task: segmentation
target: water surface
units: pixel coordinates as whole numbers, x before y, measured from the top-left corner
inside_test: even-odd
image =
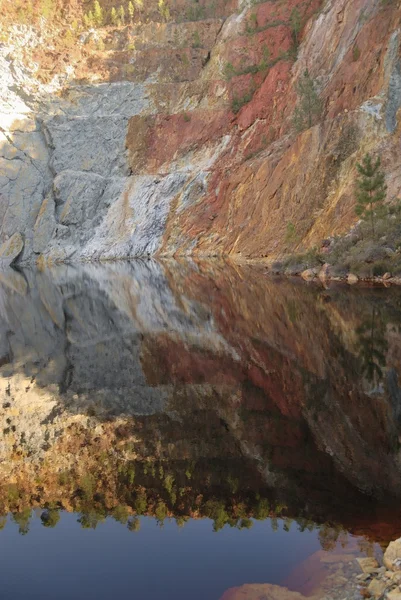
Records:
[[[399,289],[323,287],[267,277],[261,269],[229,265],[143,261],[112,265],[61,266],[47,271],[8,271],[0,274],[0,386],[1,394],[0,489],[2,589],[6,598],[115,598],[220,600],[257,597],[261,589],[240,586],[281,584],[315,598],[345,598],[344,579],[355,579],[355,556],[377,552],[399,534],[401,392],[397,383],[401,357],[401,306]]]

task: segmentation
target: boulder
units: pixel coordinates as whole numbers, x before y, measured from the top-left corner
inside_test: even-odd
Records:
[[[377,579],[373,579],[369,585],[368,588],[369,593],[375,598],[380,598],[383,594],[387,586],[386,582],[382,580]]]
[[[382,276],[383,280],[386,280],[391,279],[392,276],[390,272],[386,272],[383,276],[383,278]]]
[[[301,273],[301,277],[306,281],[310,281],[314,279],[316,274],[315,270],[313,269],[306,269]]]
[[[401,600],[401,592],[398,588],[398,590],[394,590],[388,593],[387,595],[387,599],[390,600]]]
[[[325,263],[321,268],[318,274],[318,278],[322,281],[324,281],[328,279],[330,275],[330,265],[327,263]]]
[[[11,237],[2,244],[0,248],[0,264],[11,265],[18,257],[21,253],[24,247],[24,241],[20,233],[14,233]]]
[[[375,570],[379,568],[379,565],[376,559],[367,557],[368,558],[357,558],[357,561],[363,573],[370,573]]]
[[[349,273],[347,277],[347,283],[351,285],[356,284],[359,280],[358,276],[352,273]]]
[[[383,561],[385,566],[389,569],[393,571],[401,571],[401,538],[398,539],[390,543],[386,550],[384,554]]]

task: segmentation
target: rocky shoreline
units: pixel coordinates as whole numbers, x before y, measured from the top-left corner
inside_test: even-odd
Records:
[[[361,558],[357,559],[362,572],[356,577],[359,584],[361,596],[364,598],[368,598],[395,600],[401,600],[401,537],[389,544],[384,554],[382,566],[375,558]]]
[[[330,265],[324,264],[320,270],[316,269],[305,269],[300,275],[304,281],[309,281],[318,280],[324,283],[332,281],[339,282],[344,282],[350,285],[354,285],[358,283],[377,284],[382,284],[386,286],[391,285],[389,284],[401,285],[401,276],[394,276],[389,272],[384,273],[382,276],[366,277],[362,278],[351,272],[344,276],[330,276],[328,266]]]
[[[295,578],[281,586],[270,584],[248,584],[227,591],[221,600],[257,600],[264,598],[271,600],[325,600],[359,600],[363,598],[373,600],[401,600],[401,537],[389,544],[380,562],[376,557],[355,557],[352,550],[344,548],[331,552],[320,551],[305,561],[295,573]],[[292,591],[299,588],[303,591]]]
[[[345,283],[349,285],[361,284],[374,285],[383,285],[387,287],[390,285],[401,285],[401,275],[392,275],[391,271],[379,276],[361,277],[352,272],[342,275],[332,275],[330,272],[331,265],[325,263],[319,268],[314,267],[296,271],[292,270],[288,271],[284,269],[275,268],[272,266],[268,266],[267,273],[270,275],[276,275],[288,277],[295,277],[300,278],[306,282],[319,282],[323,284],[327,284],[331,282],[336,282]],[[253,260],[251,264],[256,264]]]

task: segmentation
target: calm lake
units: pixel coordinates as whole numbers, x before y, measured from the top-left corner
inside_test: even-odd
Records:
[[[401,460],[401,391],[398,378],[401,366],[401,290],[396,288],[328,287],[266,276],[262,268],[218,263],[136,261],[131,263],[55,267],[49,270],[0,271],[0,530],[1,598],[17,600],[75,599],[202,600],[338,600],[359,598],[357,557],[379,556],[390,540],[400,536]]]

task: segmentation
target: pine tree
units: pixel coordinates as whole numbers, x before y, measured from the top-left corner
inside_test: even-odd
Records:
[[[125,24],[125,11],[123,6],[121,5],[119,9],[119,14],[118,12],[120,24],[123,25]]]
[[[381,160],[379,156],[374,163],[371,156],[368,153],[363,159],[361,164],[357,163],[357,168],[359,175],[356,185],[356,204],[355,211],[357,215],[363,218],[370,218],[371,228],[373,237],[375,234],[375,218],[386,196],[385,174],[380,168],[381,164]]]
[[[372,313],[355,331],[357,338],[358,356],[361,362],[361,372],[369,381],[374,382],[383,378],[383,369],[386,365],[386,357],[388,348],[388,344],[385,335],[386,328],[384,319],[378,310],[372,306]]]
[[[300,13],[297,7],[295,7],[292,11],[290,17],[290,25],[294,41],[296,47],[298,47],[299,43],[299,33],[301,32],[302,26],[302,22]]]
[[[322,102],[317,93],[315,81],[310,76],[310,75],[307,69],[297,84],[298,103],[295,109],[293,121],[298,132],[309,128],[320,118],[323,109]]]
[[[134,14],[135,10],[132,1],[130,1],[128,5],[128,11],[131,23],[133,22]]]
[[[111,10],[111,14],[110,16],[111,22],[113,25],[117,25],[118,20],[117,13],[115,8],[114,6]]]
[[[95,26],[101,27],[103,23],[103,12],[98,0],[95,0],[94,3],[93,10],[93,14],[94,22]]]

